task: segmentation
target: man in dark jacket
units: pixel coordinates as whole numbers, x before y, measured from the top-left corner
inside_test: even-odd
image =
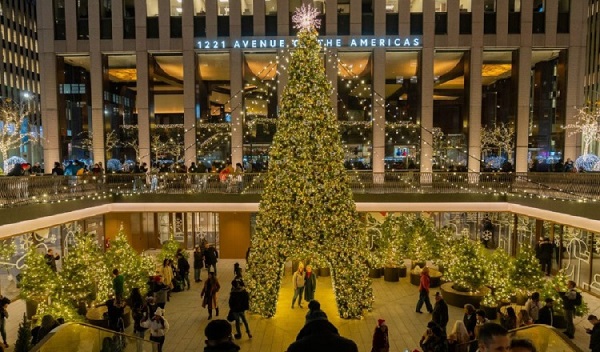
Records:
[[[45,257],[46,264],[50,267],[52,271],[57,272],[57,268],[56,261],[60,260],[60,255],[58,254],[54,254],[53,249],[48,249],[48,251]]]
[[[600,352],[600,320],[594,315],[589,315],[588,317],[588,321],[593,325],[593,329],[586,328],[586,332],[591,335],[590,340],[589,349],[590,347],[591,352]]]
[[[553,326],[553,299],[551,298],[546,298],[545,301],[546,302],[544,307],[543,307],[539,310],[538,319],[536,322],[538,324],[543,324],[551,326]]]
[[[205,264],[208,271],[210,272],[211,267],[213,267],[215,276],[217,275],[217,269],[216,265],[218,260],[218,253],[214,246],[212,246],[207,243],[206,242],[204,252]]]
[[[190,290],[190,282],[189,275],[190,267],[189,263],[182,253],[177,254],[177,261],[178,259],[177,265],[180,277],[185,282],[183,283],[187,283],[187,289]]]
[[[539,260],[542,267],[542,271],[546,272],[546,275],[550,275],[552,263],[552,257],[554,250],[554,244],[550,241],[548,237],[545,237],[539,245]]]
[[[442,296],[440,292],[436,292],[435,297],[435,301],[434,308],[432,314],[432,321],[436,323],[442,330],[445,335],[446,333],[446,328],[449,318],[448,311],[448,307]]]
[[[200,282],[202,281],[200,276],[201,272],[201,270],[204,266],[204,257],[203,252],[198,245],[196,245],[193,253],[194,257],[193,266],[194,264],[194,272],[195,282]]]
[[[301,352],[305,351],[318,352],[332,351],[341,352],[358,352],[357,345],[351,340],[340,336],[336,327],[327,320],[318,319],[306,324],[299,333],[295,342],[288,347],[287,352]]]
[[[232,328],[230,323],[225,320],[218,319],[210,322],[204,330],[206,338],[206,347],[204,348],[204,352],[211,352],[215,351],[226,352],[236,352],[240,350],[240,347],[233,343],[232,338]]]

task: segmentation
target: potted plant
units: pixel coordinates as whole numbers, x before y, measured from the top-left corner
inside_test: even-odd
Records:
[[[531,246],[527,245],[523,245],[515,258],[514,265],[511,269],[510,276],[510,280],[511,284],[514,289],[513,291],[516,297],[516,303],[523,306],[526,302],[529,295],[540,287],[542,287],[543,275],[540,265]]]
[[[448,267],[444,275],[449,282],[442,284],[441,288],[446,302],[450,305],[461,307],[468,303],[477,307],[490,290],[485,286],[486,280],[486,269],[489,263],[485,260],[482,245],[464,236],[451,241],[449,245],[443,253],[447,258],[447,263]]]
[[[399,281],[400,273],[404,265],[402,258],[403,257],[400,245],[401,233],[405,219],[403,215],[397,216],[393,214],[389,214],[377,228],[379,236],[374,237],[373,247],[377,249],[376,253],[377,253],[384,268],[384,281],[395,282]]]

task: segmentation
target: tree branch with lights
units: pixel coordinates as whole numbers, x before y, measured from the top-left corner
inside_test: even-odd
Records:
[[[36,133],[31,131],[29,124],[29,116],[31,112],[26,102],[18,103],[9,98],[0,100],[0,154],[4,163],[6,163],[11,150],[19,149],[23,145],[29,140],[36,141],[41,137]]]
[[[564,129],[568,131],[569,136],[581,133],[582,143],[581,155],[591,154],[591,149],[592,143],[600,140],[600,128],[599,124],[600,114],[600,109],[593,109],[589,107],[577,108],[578,112],[574,117],[575,123],[564,126]]]

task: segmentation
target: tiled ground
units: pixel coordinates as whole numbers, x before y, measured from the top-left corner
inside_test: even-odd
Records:
[[[401,278],[400,283],[390,283],[377,278],[373,282],[375,302],[372,312],[368,312],[362,320],[345,320],[337,317],[330,279],[323,277],[318,280],[316,296],[330,320],[339,330],[341,335],[353,339],[358,345],[360,351],[370,351],[372,334],[378,318],[386,319],[389,326],[390,350],[395,351],[418,348],[418,342],[430,318],[429,314],[415,314],[415,305],[418,298],[417,288],[409,283],[408,278]],[[279,299],[276,317],[268,319],[247,313],[253,338],[249,340],[245,333],[242,339],[236,341],[241,347],[241,351],[285,351],[303,325],[307,309],[290,308],[292,295],[291,280],[291,269],[287,268]],[[207,323],[207,311],[201,308],[200,294],[202,283],[192,283],[192,290],[172,294],[171,300],[166,307],[166,317],[172,326],[166,337],[164,352],[200,351],[204,345],[203,331]],[[222,319],[226,316],[228,311],[227,303],[235,260],[220,260],[218,268],[219,277],[222,287],[219,298]],[[11,347],[7,350],[12,352],[12,346],[16,340],[18,324],[24,310],[24,303],[18,300],[9,306],[10,317],[7,323],[7,331]],[[587,350],[589,339],[583,328],[590,326],[584,318],[577,318],[575,322],[577,327],[575,343],[584,350]],[[600,315],[600,300],[585,294],[586,300],[591,308],[590,313]],[[462,319],[462,309],[450,307],[450,317],[449,330],[456,319]],[[207,274],[203,271],[202,276],[204,280]]]

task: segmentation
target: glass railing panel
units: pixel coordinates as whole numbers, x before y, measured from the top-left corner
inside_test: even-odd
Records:
[[[545,351],[560,352],[583,351],[564,335],[554,328],[544,325],[532,325],[526,327],[514,330],[513,335],[514,338],[521,338],[530,340],[536,347],[538,351],[543,352]]]

